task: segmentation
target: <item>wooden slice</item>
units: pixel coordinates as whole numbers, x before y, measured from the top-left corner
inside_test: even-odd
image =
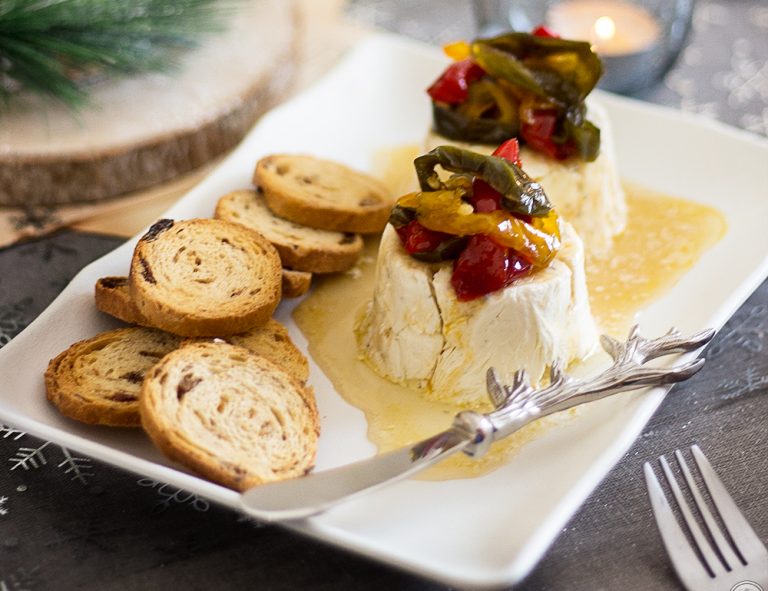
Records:
[[[293,74],[296,40],[293,2],[252,1],[241,3],[226,31],[207,37],[199,48],[180,55],[180,67],[169,75],[151,74],[102,83],[91,88],[91,105],[77,115],[65,107],[30,96],[19,96],[11,111],[3,114],[0,129],[0,205],[56,204],[100,200],[154,185],[196,168],[234,146],[268,107],[286,90]]]

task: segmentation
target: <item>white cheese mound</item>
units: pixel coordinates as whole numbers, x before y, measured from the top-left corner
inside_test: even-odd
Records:
[[[596,253],[605,253],[611,246],[613,237],[624,229],[626,224],[627,210],[625,197],[616,167],[612,131],[607,113],[596,103],[588,103],[587,118],[600,128],[601,136],[600,153],[594,162],[585,162],[578,158],[572,158],[565,161],[557,161],[523,146],[519,155],[525,172],[543,186],[545,192],[560,216],[572,223],[590,251]],[[441,145],[454,145],[489,155],[495,149],[490,146],[457,142],[431,132],[427,135],[426,146],[427,151]]]
[[[357,327],[358,346],[362,356],[376,372],[391,381],[425,389],[428,398],[464,405],[478,406],[486,403],[485,373],[493,365],[504,380],[510,381],[516,369],[526,368],[534,382],[539,382],[555,358],[566,362],[586,357],[597,344],[597,331],[590,312],[585,278],[583,242],[568,223],[562,223],[562,248],[550,266],[503,289],[469,302],[459,302],[450,283],[453,263],[426,264],[413,259],[404,250],[394,229],[388,225],[383,235],[377,262],[374,297]]]

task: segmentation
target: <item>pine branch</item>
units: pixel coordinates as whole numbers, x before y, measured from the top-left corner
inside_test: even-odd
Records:
[[[0,101],[7,104],[18,90],[24,90],[51,97],[73,107],[81,106],[87,99],[87,88],[81,83],[96,74],[100,76],[115,76],[148,71],[165,71],[174,66],[179,50],[193,47],[201,34],[221,29],[221,17],[234,3],[214,0],[3,0],[0,4]]]

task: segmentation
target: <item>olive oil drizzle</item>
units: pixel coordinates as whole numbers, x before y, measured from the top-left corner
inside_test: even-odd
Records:
[[[308,340],[310,354],[345,400],[363,411],[368,423],[368,436],[381,452],[397,448],[429,436],[447,427],[459,408],[448,404],[427,401],[415,390],[391,383],[375,374],[362,360],[357,350],[354,328],[358,317],[372,297],[378,237],[369,237],[358,267],[349,272],[318,279],[311,294],[294,310],[294,319]],[[692,202],[660,194],[629,184],[626,189],[630,216],[625,231],[616,238],[612,251],[603,256],[588,256],[587,277],[593,314],[601,330],[618,337],[624,337],[636,313],[671,288],[682,275],[696,263],[702,254],[723,236],[726,228],[724,218],[717,210]],[[493,447],[485,457],[478,459],[456,456],[431,469],[424,477],[442,479],[478,476],[501,466],[524,443],[569,416],[556,415],[536,422]],[[396,195],[412,181],[403,172],[418,149],[410,145],[390,154],[391,167],[384,175]]]

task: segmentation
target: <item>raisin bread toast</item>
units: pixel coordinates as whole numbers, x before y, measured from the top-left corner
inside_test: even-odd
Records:
[[[393,202],[388,190],[380,181],[341,164],[304,155],[282,155],[267,156],[257,163],[253,181],[262,190],[269,209],[282,218],[310,227],[344,232],[371,233],[381,232],[386,225]]]
[[[149,373],[142,386],[140,408],[143,427],[153,441],[168,457],[225,486],[241,491],[262,483],[303,475],[313,468],[319,431],[319,418],[312,393],[288,374],[267,360],[240,347],[219,342],[188,344],[168,354]]]
[[[265,323],[272,315],[281,298],[281,266],[279,257],[273,246],[258,233],[243,226],[221,220],[197,219],[176,222],[167,219],[156,222],[137,243],[131,263],[129,281],[131,298],[142,318],[155,327],[183,336],[221,336],[242,332]]]
[[[363,239],[356,234],[317,229],[281,218],[273,213],[267,205],[260,191],[241,190],[232,192],[219,199],[215,211],[215,218],[242,224],[260,233],[276,247],[283,265],[295,270],[317,273],[328,273],[344,271],[352,267],[358,259],[363,247]]]
[[[128,277],[114,276],[109,276],[98,279],[94,288],[94,298],[97,309],[127,323],[132,324],[146,325],[148,323],[142,317],[131,297]]]
[[[311,285],[312,277],[312,273],[283,268],[282,273],[282,296],[285,298],[294,298],[299,297],[307,293]]]
[[[302,384],[306,382],[309,376],[309,366],[306,358],[291,340],[286,327],[274,319],[270,319],[265,325],[254,328],[244,333],[222,337],[217,339],[233,345],[239,346],[264,357],[273,363],[279,366]],[[195,342],[204,342],[203,338],[186,340],[183,344]]]
[[[309,372],[307,360],[291,340],[285,327],[275,319],[269,319],[264,325],[253,328],[243,333],[221,337],[223,341],[241,346],[263,356],[282,367],[302,383],[306,382]],[[98,280],[95,287],[97,308],[102,311],[128,323],[137,324],[145,324],[131,301],[127,277],[106,277]]]
[[[129,324],[147,325],[147,321],[142,318],[136,306],[132,301],[128,277],[124,276],[108,276],[97,280],[94,290],[95,303],[98,310]],[[282,297],[293,298],[306,294],[311,284],[312,274],[307,272],[282,269],[281,284]]]
[[[47,398],[66,416],[85,423],[116,426],[139,426],[138,397],[145,373],[165,355],[179,346],[181,340],[176,336],[154,329],[139,327],[130,327],[109,331],[74,344],[50,361],[45,376]]]

